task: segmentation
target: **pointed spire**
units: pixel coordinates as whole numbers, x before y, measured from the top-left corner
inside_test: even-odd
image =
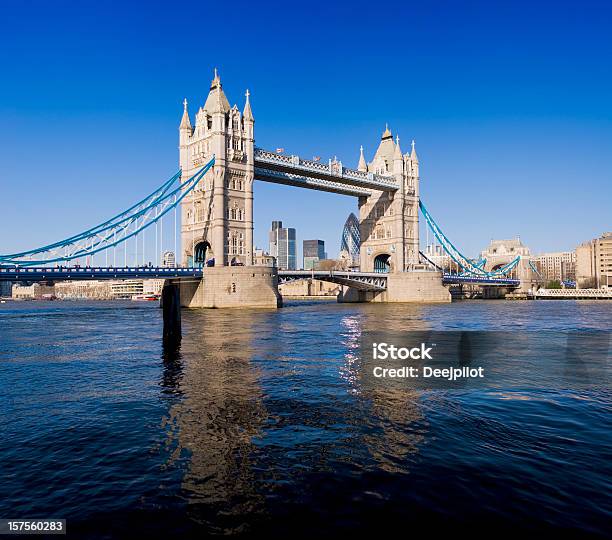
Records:
[[[402,155],[400,147],[400,141],[399,136],[396,136],[396,141],[394,153],[393,158],[401,160],[402,159]]]
[[[385,131],[383,133],[381,139],[386,139],[391,138],[392,140],[392,134],[389,128],[388,123],[386,123]]]
[[[415,148],[415,140],[413,139],[411,143],[411,152],[410,156],[412,160],[418,163],[418,157]]]
[[[245,106],[243,112],[243,116],[245,120],[253,121],[254,120],[250,103],[250,93],[248,89],[247,89],[245,94],[246,100]]]
[[[363,146],[361,144],[360,149],[360,156],[358,166],[358,170],[360,171],[367,172],[367,165],[364,156],[363,150]]]
[[[190,121],[190,120],[187,107],[188,103],[186,97],[183,102],[184,108],[182,118],[179,129],[187,129],[191,130],[192,128]]]
[[[211,83],[209,94],[204,105],[204,109],[207,114],[218,113],[227,113],[230,109],[229,103],[223,91],[219,75],[216,67],[214,70],[214,77]]]

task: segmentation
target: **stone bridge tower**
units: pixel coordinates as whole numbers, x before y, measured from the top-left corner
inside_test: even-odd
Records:
[[[215,164],[198,185],[182,202],[181,255],[182,263],[189,266],[203,265],[213,258],[215,266],[238,265],[253,265],[253,191],[254,169],[254,121],[247,89],[244,108],[242,114],[236,105],[230,107],[216,69],[205,104],[198,109],[195,118],[195,127],[191,124],[186,99],[179,129],[179,154],[183,180],[188,179],[215,155]]]
[[[418,207],[419,195],[419,164],[413,140],[410,153],[402,154],[399,137],[394,142],[392,133],[387,126],[381,138],[380,143],[372,161],[367,165],[361,148],[358,170],[378,174],[394,176],[400,188],[395,193],[387,192],[376,192],[370,197],[360,197],[359,204],[361,246],[360,260],[362,272],[404,272],[419,264],[419,211]]]

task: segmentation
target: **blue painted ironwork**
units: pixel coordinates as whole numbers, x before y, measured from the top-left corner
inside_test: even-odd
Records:
[[[90,267],[59,266],[55,267],[0,267],[0,281],[25,282],[48,282],[70,280],[107,280],[163,278],[201,278],[203,269],[199,268],[131,266],[121,267]]]
[[[532,271],[541,279],[543,280],[544,279],[542,275],[539,271],[536,266],[532,260],[529,261],[529,266]]]
[[[427,224],[441,245],[444,250],[451,258],[463,271],[462,273],[467,276],[488,277],[495,277],[504,276],[517,266],[521,258],[519,255],[509,263],[494,271],[488,272],[484,270],[483,265],[479,264],[475,264],[472,260],[462,254],[445,235],[429,213],[423,203],[419,200],[419,206]]]
[[[28,251],[0,256],[0,265],[37,266],[63,262],[89,256],[116,246],[126,241],[157,222],[172,209],[176,208],[187,195],[195,188],[206,173],[214,164],[214,157],[190,178],[181,183],[181,171],[177,173],[151,194],[126,210],[106,221],[81,233],[60,241]]]

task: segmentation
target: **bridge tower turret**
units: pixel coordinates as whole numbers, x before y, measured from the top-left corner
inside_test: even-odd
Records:
[[[420,181],[419,174],[419,163],[417,154],[415,148],[415,142],[413,138],[411,145],[411,150],[410,154],[406,153],[404,157],[405,168],[404,185],[406,199],[405,224],[405,239],[406,261],[408,266],[419,263],[419,188]]]
[[[213,258],[215,266],[235,265],[239,264],[252,265],[253,225],[254,131],[254,120],[248,95],[242,115],[236,105],[231,107],[222,87],[216,68],[204,106],[199,109],[196,115],[195,128],[191,128],[186,104],[180,129],[180,163],[184,179],[189,178],[215,155],[215,164],[198,186],[182,201],[182,262],[186,265],[203,265]]]
[[[409,153],[402,155],[399,138],[395,141],[387,125],[373,159],[366,167],[367,172],[389,176],[393,176],[399,188],[395,193],[390,192],[376,191],[369,197],[361,197],[359,201],[361,245],[361,271],[396,272],[405,272],[419,262],[418,257],[419,234],[418,223],[418,161],[413,147],[414,160]],[[360,156],[360,171],[365,166]]]

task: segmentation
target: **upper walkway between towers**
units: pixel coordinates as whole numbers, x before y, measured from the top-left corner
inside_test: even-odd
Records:
[[[394,176],[379,174],[347,168],[337,159],[331,159],[326,163],[320,161],[303,159],[296,155],[286,155],[255,147],[254,152],[255,175],[256,179],[269,182],[291,185],[355,196],[369,196],[374,191],[385,191],[394,192],[398,190],[399,186]]]

